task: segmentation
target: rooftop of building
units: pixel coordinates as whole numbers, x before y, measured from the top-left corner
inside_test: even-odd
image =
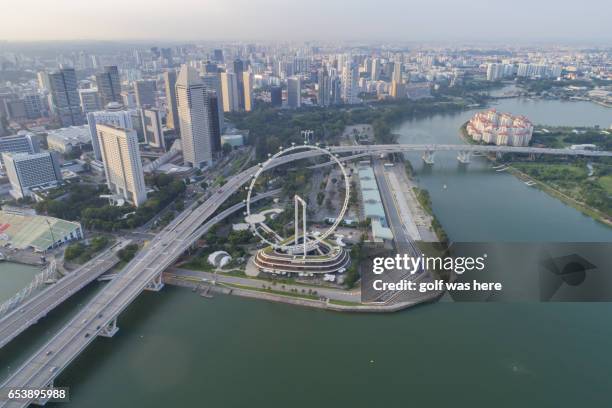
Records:
[[[57,242],[59,240],[80,228],[80,224],[56,218],[29,214],[21,214],[10,211],[0,210],[0,245],[4,246],[9,245],[14,248],[21,249],[33,248],[38,251],[44,251],[52,245],[54,240]]]
[[[47,137],[58,140],[62,140],[65,142],[70,142],[87,143],[91,142],[91,138],[90,129],[88,125],[81,126],[74,126],[52,130],[49,131]]]

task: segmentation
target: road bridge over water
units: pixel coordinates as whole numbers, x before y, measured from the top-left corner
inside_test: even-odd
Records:
[[[118,329],[116,324],[118,315],[144,290],[159,290],[163,287],[162,272],[170,266],[201,236],[220,219],[221,214],[213,217],[214,213],[237,191],[250,180],[259,166],[254,166],[228,179],[222,187],[214,190],[211,196],[204,202],[195,202],[183,211],[128,263],[118,276],[110,282],[41,348],[9,377],[2,388],[37,388],[48,387],[65,367],[69,365],[97,336],[112,337]],[[598,157],[612,157],[612,152],[581,150],[496,146],[464,145],[400,145],[389,145],[337,146],[328,148],[332,153],[365,153],[376,154],[396,152],[421,152],[452,151],[461,152],[545,154]],[[280,157],[265,167],[270,168],[296,160],[314,157],[322,153],[315,151],[307,151]],[[32,402],[0,401],[0,407],[23,407]]]

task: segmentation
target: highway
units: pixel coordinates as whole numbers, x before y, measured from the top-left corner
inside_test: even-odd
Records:
[[[136,255],[117,277],[109,283],[42,347],[28,360],[12,374],[2,386],[4,388],[29,388],[46,387],[99,335],[110,335],[119,314],[146,288],[157,279],[161,281],[161,274],[211,226],[217,222],[218,216],[203,225],[229,197],[250,180],[259,166],[254,166],[231,178],[220,188],[212,189],[212,193],[206,201],[198,200],[184,210]],[[367,146],[347,146],[329,147],[333,153],[362,152],[378,153],[404,151],[460,151],[507,152],[596,156],[612,156],[612,152],[602,152],[529,148],[514,148],[493,146],[451,145],[371,145]],[[319,151],[308,151],[281,157],[272,163],[266,164],[267,169],[296,160],[319,155]],[[0,407],[26,407],[30,402],[0,401]]]
[[[0,347],[4,346],[29,327],[46,315],[57,306],[117,264],[119,260],[115,254],[132,241],[122,240],[108,248],[81,267],[66,275],[56,283],[48,286],[43,290],[25,301],[0,319]]]
[[[193,204],[173,220],[147,247],[142,249],[114,280],[109,283],[69,322],[28,360],[12,374],[2,387],[6,388],[27,387],[44,387],[51,384],[57,375],[85,349],[98,334],[104,336],[109,326],[113,326],[116,318],[147,286],[151,281],[168,267],[205,232],[228,214],[243,206],[243,203],[239,203],[222,212],[203,225],[201,221],[207,219],[241,186],[248,181],[256,169],[252,168],[232,178],[221,188],[216,190],[206,202]],[[31,402],[13,401],[0,401],[0,407],[25,407]],[[303,152],[288,158],[278,161],[277,165],[307,156]],[[257,197],[262,198],[278,192],[272,191]]]
[[[515,153],[541,155],[562,155],[577,156],[600,157],[612,157],[612,152],[608,151],[580,150],[546,148],[481,145],[470,145],[466,144],[454,145],[418,144],[390,144],[386,145],[366,145],[334,146],[329,149],[335,153],[350,153],[361,152],[380,153],[403,152],[436,152],[440,151],[457,152],[506,153]]]

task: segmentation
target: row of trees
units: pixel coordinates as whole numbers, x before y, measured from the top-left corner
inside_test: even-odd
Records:
[[[277,153],[279,146],[286,146],[293,142],[302,144],[303,140],[300,131],[306,129],[314,130],[317,141],[333,144],[338,142],[340,137],[346,126],[351,125],[368,123],[373,125],[376,141],[380,143],[395,143],[395,137],[390,130],[392,125],[406,118],[434,113],[454,111],[465,108],[466,103],[448,100],[444,96],[432,99],[413,101],[409,99],[384,102],[375,102],[367,105],[351,106],[313,107],[296,110],[280,110],[265,106],[259,106],[253,112],[231,114],[227,117],[239,128],[250,129],[248,143],[255,146],[259,160],[264,159],[268,153]]]
[[[147,177],[147,183],[155,188],[154,192],[149,194],[148,199],[141,207],[135,208],[129,205],[119,206],[110,206],[107,200],[100,198],[101,194],[108,194],[107,186],[96,186],[77,184],[68,186],[64,195],[58,198],[49,198],[37,204],[36,209],[39,213],[74,221],[80,221],[83,226],[90,229],[102,231],[115,231],[125,228],[134,228],[144,224],[160,211],[174,201],[177,210],[181,210],[183,206],[183,197],[186,186],[183,180],[176,180],[165,174]]]
[[[64,259],[67,261],[75,261],[81,264],[88,261],[98,252],[105,248],[110,242],[110,238],[103,236],[98,236],[92,239],[91,239],[88,245],[81,242],[73,243],[66,247],[64,254]]]

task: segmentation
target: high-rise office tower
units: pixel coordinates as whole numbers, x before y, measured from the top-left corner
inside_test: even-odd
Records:
[[[213,62],[209,61],[207,61],[203,66],[204,73],[217,73],[219,72],[219,68],[217,64]]]
[[[79,125],[83,125],[83,117],[80,105],[79,95],[77,89],[77,82],[75,70],[71,68],[62,68],[56,72],[49,74],[49,78],[51,90],[52,101],[54,110],[60,121],[63,127]]]
[[[104,72],[96,73],[96,82],[102,105],[104,107],[111,102],[122,102],[121,97],[121,86],[119,72],[117,66],[104,66]]]
[[[102,111],[91,112],[87,114],[87,121],[89,126],[92,139],[92,144],[95,160],[102,160],[102,155],[97,129],[98,125],[110,125],[116,127],[127,129],[132,129],[135,127],[133,121],[134,113],[137,111],[129,110],[124,110],[122,105],[114,102],[107,105],[107,109]]]
[[[221,139],[221,133],[223,126],[221,119],[218,113],[221,109],[220,108],[220,103],[218,95],[213,91],[207,91],[207,95],[210,107],[209,115],[210,119],[211,129],[211,145],[214,153],[220,152],[222,150]]]
[[[301,105],[301,81],[299,77],[291,77],[287,79],[287,105],[292,108],[299,108]]]
[[[224,129],[224,115],[223,96],[221,82],[221,74],[218,72],[202,74],[201,78],[207,90],[215,93],[217,99],[218,117],[220,130]]]
[[[331,88],[330,97],[330,104],[333,105],[337,105],[341,103],[342,103],[341,92],[342,89],[341,84],[342,86],[341,81],[339,77],[337,76],[332,76],[330,80],[330,90]]]
[[[48,152],[34,154],[22,153],[2,153],[3,163],[12,188],[10,194],[17,199],[31,195],[31,188],[47,185],[54,185],[61,181],[62,177],[58,162],[54,153]]]
[[[224,112],[228,112],[235,111],[239,110],[238,97],[238,87],[235,73],[229,72],[222,72],[221,75],[221,80],[222,98],[223,108]]]
[[[278,107],[282,106],[282,88],[279,86],[272,86],[270,89],[271,105],[274,107]]]
[[[373,81],[377,81],[380,79],[381,69],[381,63],[380,59],[376,58],[375,57],[372,61],[371,70],[371,80]]]
[[[253,77],[252,73],[248,72],[243,72],[243,80],[244,104],[243,109],[248,112],[252,110],[252,103],[253,105],[252,99],[253,81]]]
[[[100,102],[99,95],[97,89],[79,89],[79,95],[82,109],[85,114],[92,112],[101,110],[102,107]]]
[[[47,105],[43,101],[40,94],[34,92],[24,93],[23,100],[25,107],[27,119],[34,119],[42,117],[47,116],[48,112]]]
[[[41,89],[45,89],[49,91],[51,87],[50,84],[49,74],[45,71],[41,71],[37,73],[38,87]]]
[[[25,104],[23,100],[19,99],[15,99],[5,102],[5,107],[7,115],[10,120],[21,122],[27,119],[27,114]]]
[[[170,129],[174,129],[177,133],[180,132],[180,124],[178,116],[177,104],[176,97],[176,71],[168,71],[164,73],[165,88],[167,109],[166,126]]]
[[[140,109],[141,120],[143,128],[144,138],[146,143],[153,147],[159,148],[166,151],[164,136],[161,121],[161,117],[160,112],[156,109],[150,108],[146,109]]]
[[[238,110],[245,110],[245,101],[244,78],[244,64],[242,60],[238,59],[233,62],[233,68],[236,80],[238,101],[237,102]]]
[[[357,65],[351,61],[347,61],[344,66],[342,73],[341,81],[342,85],[342,98],[345,104],[353,104],[358,102],[358,88],[357,83],[359,75]]]
[[[142,80],[134,82],[134,89],[136,98],[137,108],[147,108],[156,106],[156,82],[152,80]]]
[[[212,164],[214,155],[220,142],[215,139],[220,137],[218,130],[218,123],[217,100],[215,96],[214,102],[195,69],[187,65],[183,65],[177,78],[176,85],[177,104],[181,130],[181,139],[184,162],[194,167],[200,167]]]
[[[220,63],[224,62],[223,50],[221,49],[215,49],[213,52],[213,58],[216,62]]]
[[[366,57],[368,58],[365,58],[362,64],[362,69],[364,73],[371,75],[372,67],[372,58]]]
[[[122,103],[123,107],[130,109],[136,109],[137,106],[135,93],[133,91],[129,90],[130,91],[122,91],[121,96]],[[113,102],[112,105],[116,104],[116,102]],[[104,106],[101,108],[105,108]]]
[[[139,206],[146,201],[146,191],[143,172],[136,131],[107,125],[98,125],[97,130],[98,140],[99,140],[108,188],[111,192],[124,198],[135,206]]]
[[[331,83],[329,74],[326,68],[324,68],[318,71],[318,82],[317,101],[318,105],[323,106],[330,106],[330,97],[331,91],[330,89]]]
[[[172,49],[170,48],[161,48],[161,57],[164,61],[166,63],[170,65],[173,63]]]

